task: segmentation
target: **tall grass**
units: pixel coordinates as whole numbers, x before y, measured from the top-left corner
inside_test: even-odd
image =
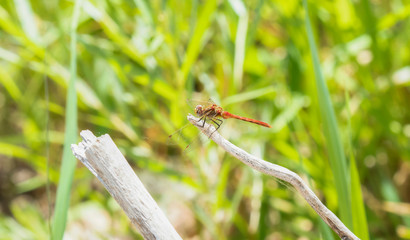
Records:
[[[60,174],[60,178],[57,189],[56,200],[54,211],[54,217],[52,227],[51,239],[57,240],[62,239],[65,231],[68,211],[70,204],[71,190],[76,164],[76,160],[71,151],[71,144],[75,144],[78,138],[77,113],[77,96],[76,89],[77,67],[77,51],[76,47],[77,43],[77,29],[82,2],[82,0],[76,0],[73,14],[71,22],[70,37],[71,37],[70,48],[70,79],[67,91],[67,99],[65,115],[65,131],[64,146]]]
[[[220,130],[222,134],[244,149],[269,161],[285,166],[309,178],[312,186],[326,205],[340,217],[362,239],[376,238],[385,239],[392,236],[407,237],[410,227],[405,204],[408,199],[406,162],[409,158],[410,114],[407,110],[409,80],[406,74],[410,57],[408,44],[410,7],[405,1],[275,1],[144,1],[84,1],[81,8],[78,1],[49,1],[5,0],[0,2],[0,189],[8,189],[1,192],[0,235],[10,239],[42,239],[47,236],[46,191],[47,168],[44,150],[49,142],[51,204],[58,190],[52,228],[55,240],[65,235],[76,238],[77,229],[95,238],[125,236],[140,237],[111,198],[87,170],[78,165],[73,175],[76,161],[71,156],[69,144],[79,141],[75,123],[78,115],[79,129],[90,129],[97,135],[109,133],[155,198],[185,238],[260,239],[332,238],[333,234],[297,194],[268,177],[250,171],[209,141],[202,142],[186,155],[181,152],[186,144],[167,145],[168,135],[186,124],[186,115],[192,111],[186,103],[186,98],[206,100],[210,97],[230,112],[270,123],[274,127],[270,130],[233,120],[226,120]],[[50,112],[48,140],[44,138],[44,112]],[[44,97],[44,77],[49,84],[49,105]],[[97,229],[91,219],[99,219],[103,227]],[[187,129],[189,138],[199,133],[194,129]]]
[[[321,70],[320,64],[309,16],[308,5],[306,0],[304,0],[303,4],[305,11],[305,24],[315,75],[317,94],[324,134],[328,145],[330,166],[331,166],[338,195],[338,202],[340,209],[339,213],[342,220],[348,227],[352,228],[352,212],[350,198],[350,192],[349,188],[350,176],[348,175],[347,166],[344,150],[342,146],[339,130],[337,124],[335,115],[328,89]]]

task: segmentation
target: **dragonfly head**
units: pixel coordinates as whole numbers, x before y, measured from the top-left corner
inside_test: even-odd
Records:
[[[201,105],[197,105],[195,109],[195,114],[200,117],[203,115],[203,106]]]

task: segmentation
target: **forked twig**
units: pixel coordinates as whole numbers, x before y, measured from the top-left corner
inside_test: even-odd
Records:
[[[223,138],[217,131],[215,132],[215,128],[206,123],[204,127],[202,126],[202,122],[197,122],[198,119],[189,114],[187,118],[190,122],[198,128],[207,136],[229,153],[247,165],[256,170],[277,178],[290,184],[299,192],[312,208],[316,211],[326,224],[342,239],[353,240],[360,239],[352,233],[319,199],[303,180],[295,173],[281,166],[265,161],[250,154]]]

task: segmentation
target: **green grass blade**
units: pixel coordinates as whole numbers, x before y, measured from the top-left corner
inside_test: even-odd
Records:
[[[327,224],[318,217],[317,219],[319,222],[319,227],[322,235],[322,239],[329,240],[334,240],[334,238],[332,234],[332,232]]]
[[[184,86],[186,80],[189,72],[192,66],[199,54],[202,43],[202,38],[205,32],[208,28],[212,19],[212,16],[215,12],[217,5],[217,1],[213,0],[208,0],[210,1],[206,1],[205,6],[198,8],[202,10],[196,25],[195,28],[194,33],[191,39],[186,52],[183,65],[182,64],[180,76],[178,78],[178,86]]]
[[[76,63],[76,42],[77,37],[76,33],[82,0],[76,0],[71,24],[71,37],[70,50],[71,54],[70,61],[70,80],[68,88],[66,113],[65,120],[66,124],[65,129],[65,136],[63,154],[59,185],[57,191],[54,220],[52,227],[52,239],[57,240],[62,239],[65,230],[72,182],[76,164],[76,160],[73,155],[70,148],[71,144],[76,142],[77,138],[77,99],[75,85],[77,68]]]
[[[321,70],[320,63],[316,47],[311,24],[308,13],[307,0],[303,1],[305,12],[305,25],[314,68],[320,113],[324,129],[324,134],[328,143],[328,148],[330,161],[330,165],[332,170],[338,195],[339,210],[339,214],[345,225],[350,228],[352,227],[352,215],[350,199],[349,182],[349,178],[344,150],[342,145],[334,111],[328,90]]]
[[[361,189],[360,178],[357,168],[356,162],[353,151],[352,144],[351,133],[352,133],[350,109],[349,108],[350,104],[350,100],[349,95],[347,91],[345,91],[345,95],[347,110],[348,120],[349,138],[348,151],[350,162],[351,189],[352,216],[353,226],[354,231],[360,239],[365,240],[369,240],[368,223],[367,225],[366,213],[363,201],[362,193]]]
[[[295,95],[295,96],[291,101],[287,108],[286,108],[278,115],[276,117],[273,123],[272,124],[272,132],[278,132],[282,130],[285,126],[295,118],[298,113],[306,104],[307,100],[305,96],[297,95]]]
[[[236,88],[239,89],[243,86],[242,85],[243,67],[244,63],[246,47],[246,40],[248,25],[248,14],[246,8],[244,4],[241,0],[229,0],[229,2],[235,12],[239,17],[236,34],[235,41],[235,53],[234,58],[233,77]]]
[[[16,100],[20,99],[21,95],[22,95],[20,90],[7,71],[6,71],[2,68],[0,68],[0,84],[4,86],[5,89],[14,100]],[[0,50],[0,56],[1,54],[1,48]]]
[[[350,162],[350,167],[351,181],[352,183],[351,188],[352,206],[353,228],[355,233],[360,239],[365,240],[369,239],[368,225],[367,223],[366,214],[363,202],[362,194],[360,184],[360,180],[359,175],[355,161],[354,157],[351,155]]]
[[[238,94],[232,95],[223,99],[222,105],[226,107],[227,106],[232,104],[244,102],[248,101],[270,94],[275,93],[275,87],[271,86],[261,88],[249,91],[245,91]]]
[[[151,25],[154,22],[152,16],[151,12],[146,2],[147,1],[141,0],[134,0],[134,1],[137,6],[139,11],[140,11],[143,18],[146,22],[146,23]]]
[[[23,0],[14,0],[17,14],[18,14],[21,25],[24,32],[33,42],[38,42],[39,40],[39,35],[35,19],[30,2],[31,1]]]

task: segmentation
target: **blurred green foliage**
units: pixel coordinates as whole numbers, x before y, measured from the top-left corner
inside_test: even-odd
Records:
[[[53,210],[59,181],[64,138],[68,134],[79,134],[73,129],[65,129],[67,118],[77,119],[74,113],[66,114],[68,84],[73,71],[77,73],[78,129],[90,129],[97,135],[109,133],[183,238],[220,239],[263,239],[330,238],[334,236],[299,195],[290,188],[265,175],[252,171],[208,141],[185,154],[181,151],[198,132],[195,128],[188,129],[187,138],[174,145],[168,145],[168,135],[187,123],[186,114],[192,111],[185,99],[212,99],[232,113],[262,120],[273,125],[272,130],[233,120],[226,120],[221,133],[235,144],[253,154],[291,169],[305,178],[327,206],[340,217],[343,204],[352,205],[346,225],[362,239],[385,239],[410,238],[410,112],[407,105],[410,98],[410,1],[370,1],[366,0],[308,1],[311,31],[317,50],[309,45],[305,9],[301,1],[232,0],[228,1],[131,1],[82,1],[76,35],[76,51],[69,47],[73,37],[70,31],[74,12],[74,1],[57,1],[1,0],[0,8],[0,239],[43,239],[49,236],[49,211]],[[79,163],[74,174],[65,236],[75,238],[130,239],[141,238],[114,201],[89,171]],[[331,116],[320,112],[320,92],[317,88],[314,64],[318,67],[328,87],[346,163],[346,177],[335,177],[331,168],[331,141],[325,131],[324,116]],[[347,182],[351,203],[339,202],[335,181]],[[70,56],[76,55],[77,71],[70,67]],[[51,198],[47,197],[46,188],[47,178],[51,185]],[[316,63],[311,60],[316,51],[318,58]],[[47,158],[51,167],[47,175]]]

